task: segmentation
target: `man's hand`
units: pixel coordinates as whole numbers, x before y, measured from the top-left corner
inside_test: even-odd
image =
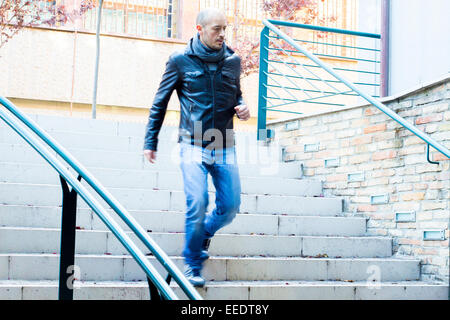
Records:
[[[243,104],[235,107],[236,113],[238,117],[241,121],[247,121],[249,118],[250,120],[250,112],[247,106]]]
[[[144,155],[150,163],[154,163],[156,160],[156,151],[152,150],[144,150]]]

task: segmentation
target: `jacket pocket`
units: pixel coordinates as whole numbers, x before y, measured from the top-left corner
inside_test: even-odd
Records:
[[[222,86],[219,87],[219,90],[224,92],[233,93],[237,90],[237,83],[235,74],[229,71],[224,71],[226,70],[222,71]]]
[[[204,90],[205,86],[205,79],[204,72],[200,71],[189,71],[191,72],[186,72],[184,78],[186,84],[189,91],[199,91]]]

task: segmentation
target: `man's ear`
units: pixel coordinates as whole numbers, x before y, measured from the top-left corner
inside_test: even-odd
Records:
[[[202,32],[202,26],[200,25],[196,25],[196,30],[200,32],[201,30]]]

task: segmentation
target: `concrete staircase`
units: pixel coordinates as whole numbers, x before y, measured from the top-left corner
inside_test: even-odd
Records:
[[[321,181],[302,179],[300,162],[280,163],[278,151],[255,145],[255,133],[238,132],[237,137],[237,150],[240,166],[242,189],[241,211],[233,222],[214,237],[209,250],[211,257],[205,264],[204,273],[208,285],[198,292],[207,299],[448,299],[448,285],[420,282],[420,260],[393,255],[391,238],[366,236],[366,219],[359,217],[345,217],[342,211],[342,199],[323,197]],[[147,163],[142,154],[144,124],[32,115],[35,120],[92,172],[129,211],[182,269],[183,263],[181,253],[184,240],[184,212],[185,202],[176,141],[176,127],[162,127],[156,164]],[[56,299],[58,290],[60,230],[62,194],[57,173],[11,129],[1,122],[0,127],[0,299]],[[82,273],[75,284],[74,299],[149,299],[149,292],[144,272],[84,202],[79,197],[77,217],[76,263]],[[214,188],[210,179],[210,210],[214,204]],[[166,273],[150,254],[150,259],[164,277]],[[176,284],[171,283],[180,298],[186,298]],[[146,253],[150,252],[132,235],[138,245]],[[114,215],[125,229],[130,230]]]

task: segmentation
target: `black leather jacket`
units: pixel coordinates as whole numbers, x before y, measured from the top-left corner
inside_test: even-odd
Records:
[[[178,142],[184,140],[194,144],[200,144],[204,147],[222,136],[222,146],[230,147],[234,145],[233,118],[235,111],[234,107],[243,103],[242,94],[240,87],[240,79],[241,61],[238,55],[228,48],[223,60],[219,61],[215,72],[210,72],[207,65],[197,57],[192,49],[192,40],[183,52],[176,52],[171,55],[166,65],[166,69],[150,110],[144,143],[144,150],[157,150],[158,137],[164,118],[169,100],[173,91],[176,90],[180,103],[180,113],[179,136]],[[206,130],[213,128],[219,130],[221,134],[213,134],[218,131],[210,131],[205,135]],[[200,122],[202,131],[198,130]]]

